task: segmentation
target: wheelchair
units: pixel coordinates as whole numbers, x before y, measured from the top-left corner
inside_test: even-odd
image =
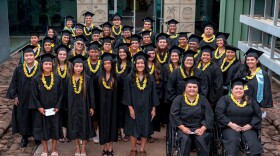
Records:
[[[166,156],[182,156],[181,153],[180,146],[176,130],[177,128],[172,127],[169,123],[166,128]]]

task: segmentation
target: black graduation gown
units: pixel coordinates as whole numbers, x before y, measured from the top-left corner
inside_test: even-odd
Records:
[[[224,146],[225,146],[226,154],[227,155],[229,154],[238,155],[239,147],[241,137],[244,137],[249,146],[250,154],[259,154],[263,151],[262,150],[261,144],[256,134],[257,132],[256,131],[260,130],[262,125],[261,121],[261,112],[260,108],[256,102],[252,98],[251,101],[244,107],[238,107],[227,94],[218,101],[215,111],[216,119],[218,126],[222,129]],[[252,127],[252,129],[245,132],[237,132],[228,127],[229,122],[231,122],[235,123],[240,126],[245,126],[243,125],[250,124]],[[240,139],[236,139],[239,137]]]
[[[84,98],[83,86],[80,94],[75,94],[74,90],[71,77],[66,78],[66,83],[67,87],[65,93],[66,98],[67,96],[67,107],[68,115],[67,134],[67,138],[71,140],[77,139],[86,140],[95,136],[95,132],[93,131],[91,119],[90,114],[90,108],[93,108],[96,113],[95,104],[95,98],[93,82],[90,78],[89,76],[85,75],[85,79],[84,77],[83,81],[86,82],[86,94]],[[79,86],[80,80],[78,80],[76,84],[77,84],[77,88]]]
[[[152,31],[152,34],[150,35],[151,41],[154,45],[156,43],[156,39],[157,33]],[[142,33],[141,35],[142,31],[141,31],[137,33],[138,35],[142,36]]]
[[[115,82],[112,89],[107,89],[103,86],[102,81],[99,87],[98,93],[100,109],[96,111],[100,111],[100,115],[99,132],[99,140],[101,145],[111,142],[117,142],[118,138],[118,134],[117,117],[117,109],[118,111],[117,104],[118,99],[117,94],[117,81],[115,81]],[[98,76],[98,80],[100,80],[102,75],[100,73]]]
[[[208,86],[208,93],[207,98],[209,102],[213,107],[216,103],[223,95],[222,91],[223,87],[223,81],[222,72],[221,70],[215,63],[211,62],[209,66],[204,70],[204,73],[206,77]],[[203,68],[202,66],[201,68]]]
[[[167,40],[169,44],[169,48],[170,48],[175,45],[176,47],[178,44],[178,37],[179,39],[178,35],[179,36],[178,34],[176,38],[168,38],[168,40]]]
[[[7,91],[6,96],[8,99],[13,99],[17,97],[19,101],[19,105],[15,106],[13,106],[12,117],[12,132],[13,134],[18,133],[21,135],[25,135],[30,136],[33,134],[33,128],[32,130],[33,124],[33,114],[34,116],[33,110],[28,109],[29,99],[30,101],[31,87],[30,88],[32,79],[34,76],[31,78],[27,78],[24,73],[23,68],[23,64],[16,67],[13,73],[12,79],[10,83],[9,87]],[[40,67],[38,65],[36,73],[39,71]],[[32,73],[35,67],[31,70],[31,74]]]
[[[92,34],[91,30],[92,32],[92,27],[89,28],[91,29],[87,29],[86,27],[84,27],[83,32],[84,35],[87,39],[88,40],[87,43],[91,43],[90,42],[92,39]],[[90,34],[88,35],[85,34]]]
[[[122,38],[122,34],[121,31],[123,30],[120,30],[120,26],[119,28],[114,28],[116,33],[120,33],[119,32],[121,33],[119,35],[115,34],[112,30],[113,37],[114,36],[116,41],[118,41]],[[112,29],[113,31],[113,26]]]
[[[172,103],[176,96],[181,95],[182,95],[185,90],[185,81],[183,81],[183,77],[180,71],[180,68],[176,68],[171,74],[167,85],[167,92],[166,97],[168,102]],[[203,71],[197,68],[194,68],[194,76],[195,76],[201,79],[199,86],[199,94],[206,96],[208,95],[208,86],[205,74],[204,75]],[[186,76],[189,76],[186,74],[185,72]]]
[[[122,99],[124,98],[124,82],[126,77],[131,71],[131,62],[127,62],[127,66],[125,70],[122,74],[118,74],[116,71],[117,77],[117,81],[118,83],[117,88],[118,99],[121,99],[117,101],[118,113],[118,128],[124,128],[125,124],[126,115],[128,114],[127,110],[128,111],[126,106],[124,105],[123,104],[121,100]],[[118,71],[122,70],[121,69],[119,64],[115,64],[118,66]]]
[[[226,56],[226,54],[223,54],[219,59],[215,58],[215,50],[214,50],[211,55],[212,55],[212,60],[211,58],[212,62],[217,63],[221,60],[223,60]]]
[[[174,100],[171,107],[170,112],[170,123],[173,128],[177,127],[181,125],[183,125],[188,128],[193,132],[197,129],[203,127],[201,126],[205,126],[207,129],[203,135],[201,136],[193,135],[193,136],[197,142],[198,141],[203,149],[209,153],[211,140],[211,134],[208,132],[213,130],[214,114],[210,105],[205,97],[200,95],[198,103],[194,106],[190,106],[186,103],[183,95],[178,95]],[[178,134],[178,139],[180,140],[180,144],[182,155],[187,155],[190,151],[186,150],[186,146],[192,146],[188,144],[187,145],[188,138],[189,140],[192,135],[188,135],[184,133],[178,128],[177,130]]]
[[[43,109],[56,108],[61,109],[63,96],[63,91],[61,79],[58,75],[54,74],[54,84],[51,89],[52,90],[47,90],[42,82],[41,78],[41,74],[37,74],[32,81],[31,88],[31,94],[29,104],[29,108],[32,109],[45,108]],[[37,140],[42,140],[46,141],[50,139],[54,139],[57,140],[62,137],[61,136],[60,111],[59,113],[59,111],[54,115],[50,116],[46,116],[42,115],[38,110],[34,112],[34,118],[35,116],[34,123],[34,139]],[[48,77],[45,77],[47,85],[48,84],[50,84],[51,80],[51,76],[47,76]]]
[[[214,41],[208,43],[203,40],[201,40],[199,45],[201,46],[199,47],[202,47],[206,45],[208,45],[214,48],[215,50],[217,45],[216,44],[216,39],[212,40]]]
[[[167,53],[167,56],[166,61],[162,63],[161,63],[157,57],[157,55],[156,53],[155,59],[157,59],[161,66],[162,67],[169,62],[167,61],[170,60],[170,55],[168,53],[169,52],[165,52],[164,55],[159,54],[159,57],[161,61],[163,61],[165,57],[165,54]]]
[[[151,118],[151,114],[152,108],[158,106],[159,104],[158,96],[156,90],[155,83],[152,77],[149,76],[147,82],[146,88],[143,90],[139,90],[136,85],[135,78],[132,78],[132,74],[130,74],[126,77],[124,87],[124,98],[122,99],[122,103],[127,106],[132,106],[135,112],[135,120],[133,119],[129,116],[129,117],[126,123],[126,127],[127,135],[129,135],[137,138],[142,137],[146,138],[150,137],[153,133]],[[142,85],[142,82],[139,83]]]
[[[172,103],[168,102],[167,98],[166,94],[167,96],[167,87],[166,87],[168,83],[169,79],[171,73],[169,69],[169,64],[165,64],[162,69],[163,81],[163,86],[165,86],[164,89],[164,95],[166,95],[162,98],[164,98],[163,101],[164,106],[163,115],[164,113],[163,119],[163,123],[167,124],[168,122],[169,124],[169,118],[170,108]]]

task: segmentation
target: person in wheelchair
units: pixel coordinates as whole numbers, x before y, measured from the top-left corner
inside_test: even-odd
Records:
[[[212,138],[212,134],[209,132],[212,130],[213,126],[214,115],[211,107],[209,103],[205,97],[198,94],[199,83],[200,79],[194,76],[189,77],[184,79],[186,82],[185,90],[183,95],[178,95],[174,100],[171,107],[170,114],[170,123],[172,127],[177,127],[177,133],[178,139],[180,146],[181,155],[185,156],[189,156],[193,146],[195,145],[198,155],[201,156],[209,155]]]
[[[234,156],[239,155],[239,148],[241,142],[248,147],[246,152],[247,154],[256,156],[261,154],[263,151],[260,140],[258,138],[258,132],[261,128],[261,110],[256,101],[249,97],[244,94],[244,89],[246,86],[247,81],[241,78],[237,78],[231,81],[231,95],[226,95],[220,98],[218,102],[215,110],[215,114],[219,127],[221,128],[223,144],[225,151],[225,155],[230,156]]]

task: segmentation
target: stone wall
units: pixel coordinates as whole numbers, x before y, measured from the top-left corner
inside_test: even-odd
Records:
[[[177,32],[186,31],[194,33],[195,29],[195,14],[196,0],[164,0],[164,13],[163,18],[164,16],[164,22],[174,18],[175,19],[180,22],[177,27]],[[168,25],[164,24],[164,32],[168,31],[167,30],[167,26]]]
[[[108,0],[77,0],[77,21],[80,23],[84,23],[84,16],[81,15],[87,11],[89,11],[95,14],[95,16],[93,16],[93,22],[96,26],[101,24],[107,21],[108,21]]]

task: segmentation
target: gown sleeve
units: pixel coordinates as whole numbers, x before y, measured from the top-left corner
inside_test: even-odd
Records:
[[[198,77],[201,79],[200,86],[200,93],[198,93],[207,97],[208,93],[208,86],[206,77],[203,71],[201,71]]]
[[[207,99],[205,97],[202,104],[202,105],[204,109],[204,120],[202,121],[202,125],[203,125],[208,129],[206,130],[211,130],[213,129],[214,115],[214,114],[210,105]]]
[[[226,98],[224,97],[226,96],[228,95],[223,96],[222,99],[221,97],[217,103],[215,111],[215,115],[218,122],[221,128],[225,127],[229,126],[228,125],[231,120],[226,116],[226,111],[228,106],[228,102]]]
[[[94,80],[89,77],[86,78],[89,79],[88,82],[89,83],[88,86],[88,95],[90,108],[95,109],[95,101],[96,103],[95,97],[94,82]]]
[[[175,71],[173,71],[170,76],[169,79],[168,83],[167,84],[167,96],[166,94],[167,98],[167,101],[171,103],[172,103],[172,102],[176,97],[176,86],[177,80],[176,76],[177,72]]]
[[[128,106],[132,106],[131,91],[130,83],[130,79],[129,76],[131,75],[127,75],[127,76],[124,81],[125,81],[124,84],[124,92],[122,102],[123,104]]]
[[[272,95],[271,90],[271,84],[270,79],[267,73],[265,74],[264,75],[264,96],[262,101],[260,105],[261,107],[265,108],[269,108],[273,107]]]
[[[156,87],[154,81],[152,84],[152,100],[153,98],[152,102],[153,100],[152,106],[155,107],[159,105],[160,104],[157,92]]]
[[[256,101],[252,99],[252,100],[251,104],[254,111],[254,115],[251,121],[250,125],[255,129],[261,129],[262,123],[261,124],[262,120],[261,116],[262,116],[261,110],[259,106]]]
[[[17,67],[14,71],[13,76],[8,89],[6,95],[7,98],[9,99],[13,99],[17,97],[18,95],[17,96],[18,92],[18,84],[19,82],[18,77],[19,79],[18,75],[19,71],[18,73],[19,67]]]
[[[172,126],[173,127],[177,127],[181,125],[183,125],[183,123],[180,117],[180,114],[182,102],[182,96],[180,95],[176,97],[173,102],[170,109],[170,123]]]
[[[38,80],[37,82],[36,76],[33,80],[32,78],[31,87],[31,93],[29,103],[29,108],[33,109],[42,108],[42,106],[40,102],[39,91],[38,84]],[[43,87],[42,85],[41,87]]]
[[[56,106],[56,108],[61,109],[62,107],[63,98],[63,94],[62,79],[61,78],[57,76],[58,78],[58,100]]]
[[[213,87],[215,89],[211,90],[214,91],[213,96],[212,95],[213,101],[211,102],[217,102],[220,98],[221,97],[223,96],[223,91],[222,93],[223,87],[223,78],[222,74],[223,75],[221,70],[219,69],[221,68],[216,68],[215,72],[214,70],[213,73],[214,71]],[[207,93],[210,94],[211,96],[211,93]]]

